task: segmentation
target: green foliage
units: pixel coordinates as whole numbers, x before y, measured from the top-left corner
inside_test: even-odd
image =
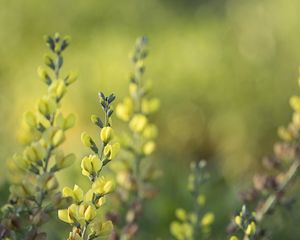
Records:
[[[65,117],[60,110],[63,98],[69,85],[73,83],[77,77],[72,73],[65,76],[61,76],[61,69],[63,65],[63,53],[70,43],[70,37],[61,37],[58,33],[53,36],[48,36],[44,39],[51,53],[45,57],[45,64],[48,68],[47,70],[42,67],[38,68],[38,73],[41,79],[47,86],[47,93],[37,102],[36,111],[33,112],[29,111],[24,116],[24,128],[22,134],[22,140],[25,145],[23,151],[14,155],[14,157],[8,161],[8,165],[11,172],[11,177],[12,183],[10,187],[10,196],[6,205],[2,207],[1,225],[3,229],[1,237],[8,237],[11,239],[24,239],[33,240],[46,239],[46,233],[40,230],[40,227],[48,221],[50,216],[51,212],[68,204],[68,198],[63,198],[58,189],[58,182],[56,176],[56,172],[60,171],[70,166],[75,160],[75,154],[64,154],[60,147],[65,140],[65,132],[75,124],[75,114],[70,114]]]

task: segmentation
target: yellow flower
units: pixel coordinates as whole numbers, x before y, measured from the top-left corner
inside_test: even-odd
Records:
[[[134,109],[134,105],[132,99],[128,97],[124,99],[123,102],[119,103],[116,108],[116,113],[117,117],[124,121],[129,121],[130,118],[133,113]]]
[[[36,142],[36,143],[31,144],[31,146],[26,147],[24,151],[24,155],[25,159],[26,159],[30,162],[36,162],[40,160],[43,160],[46,156],[46,150],[40,143]]]
[[[85,194],[84,199],[84,201],[87,202],[91,202],[93,201],[93,197],[94,193],[93,189],[91,189]],[[99,207],[105,204],[106,203],[106,199],[105,196],[101,197],[98,199],[98,197],[95,203],[97,207]],[[95,202],[95,199],[94,200]]]
[[[113,225],[111,221],[108,220],[108,221],[103,222],[97,221],[92,225],[92,229],[96,234],[98,237],[107,238],[111,233],[113,229]]]
[[[231,236],[229,240],[239,240],[238,237],[234,236]]]
[[[31,112],[26,112],[24,116],[24,118],[29,127],[34,128],[37,126],[37,119],[35,115]]]
[[[52,96],[57,98],[59,99],[63,97],[66,92],[67,89],[66,88],[65,82],[62,80],[60,79],[52,83],[49,89],[49,93],[53,95]]]
[[[157,137],[158,133],[157,127],[153,124],[148,124],[145,128],[143,132],[143,136],[147,139],[153,139]]]
[[[142,107],[142,112],[146,114],[149,114],[154,112],[158,110],[160,105],[160,103],[159,99],[155,98],[151,98],[153,99],[143,99],[142,102],[141,109]]]
[[[105,127],[101,129],[100,137],[101,137],[102,142],[107,143],[112,139],[113,135],[113,129],[110,127]]]
[[[299,112],[300,112],[300,97],[298,96],[293,96],[291,97],[289,102],[291,107],[292,107],[294,111]]]
[[[100,171],[102,167],[102,163],[98,156],[96,155],[90,155],[85,157],[84,157],[81,162],[81,165],[82,173],[84,176],[88,176],[88,177],[94,174],[99,172]]]
[[[114,184],[112,180],[106,180],[103,176],[99,178],[92,184],[92,188],[95,193],[100,195],[104,195],[109,193],[113,191],[114,187]]]
[[[38,109],[40,113],[46,116],[53,114],[55,112],[57,108],[57,104],[55,99],[49,96],[44,96],[43,98],[38,101]]]
[[[137,94],[137,92],[138,88],[136,83],[131,82],[129,85],[129,92],[131,96],[135,97]]]
[[[234,220],[237,225],[240,226],[241,226],[242,220],[241,216],[237,215],[238,216],[235,216]]]
[[[201,225],[203,226],[207,226],[211,225],[214,221],[215,217],[213,213],[206,213],[203,217],[201,221]]]
[[[115,158],[118,153],[120,149],[120,145],[119,143],[115,143],[113,144],[109,144],[105,146],[104,151],[104,155],[108,158],[106,159],[111,160]]]
[[[95,218],[96,214],[96,209],[94,205],[87,203],[82,203],[79,207],[79,216],[86,221],[89,222]]]
[[[187,215],[185,210],[181,208],[178,209],[177,208],[175,214],[178,219],[182,221],[185,221],[187,219]]]
[[[57,146],[61,144],[65,139],[64,131],[60,129],[56,131],[55,131],[52,137],[52,144],[53,146]]]
[[[72,205],[67,208],[69,209],[64,209],[58,210],[58,218],[63,221],[67,223],[73,223],[77,221],[78,213],[78,205],[74,204],[72,204]]]
[[[73,83],[77,80],[78,76],[79,75],[75,72],[74,71],[70,72],[65,80],[65,83],[67,86]]]
[[[143,152],[145,155],[149,155],[153,153],[154,152],[156,147],[156,143],[153,141],[150,141],[146,142],[143,146]]]
[[[256,226],[255,222],[252,221],[247,227],[245,232],[246,234],[246,235],[250,236],[255,234],[256,230]]]
[[[285,141],[292,141],[293,139],[293,135],[287,128],[283,127],[279,127],[278,130],[278,134],[281,139]]]
[[[64,121],[63,129],[66,130],[73,127],[75,124],[76,118],[74,114],[69,114]]]
[[[68,167],[74,163],[76,158],[74,154],[69,154],[63,157],[59,156],[57,156],[55,157],[55,161],[58,168],[59,169],[67,168]]]
[[[81,135],[81,140],[84,146],[89,147],[91,147],[93,145],[93,141],[89,135],[85,132],[84,131]]]
[[[83,198],[83,191],[79,186],[75,184],[73,189],[72,189],[68,187],[63,188],[62,195],[63,193],[63,197],[70,197],[74,199],[77,203],[82,202]]]
[[[135,132],[142,132],[145,128],[148,122],[148,119],[142,114],[138,114],[134,115],[129,124],[130,129]]]

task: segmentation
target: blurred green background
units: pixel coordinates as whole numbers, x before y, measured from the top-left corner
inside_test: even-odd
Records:
[[[137,36],[146,34],[150,40],[150,54],[147,63],[147,77],[154,81],[154,94],[161,99],[161,110],[154,118],[160,129],[159,148],[153,159],[165,173],[159,182],[160,195],[146,205],[143,229],[138,239],[169,239],[169,223],[174,217],[174,209],[179,206],[191,208],[191,200],[186,188],[189,162],[204,158],[208,160],[212,173],[212,180],[206,191],[209,199],[207,209],[216,212],[216,221],[212,239],[226,239],[225,227],[233,211],[239,208],[238,191],[249,186],[254,173],[260,170],[260,157],[272,153],[272,145],[277,138],[276,129],[279,125],[286,124],[291,116],[288,100],[289,96],[298,92],[297,82],[300,59],[300,0],[254,0],[250,1],[236,0],[129,0],[125,1],[93,0],[86,1],[72,0],[30,0],[26,1],[0,0],[0,117],[1,189],[1,202],[5,201],[7,193],[7,178],[4,166],[6,159],[21,148],[16,136],[24,110],[32,108],[45,89],[36,74],[36,67],[42,64],[45,47],[41,36],[58,32],[71,35],[73,40],[65,55],[65,70],[77,70],[80,76],[78,82],[70,88],[64,103],[65,112],[77,112],[77,126],[69,132],[65,149],[76,153],[79,159],[82,155],[79,134],[84,130],[92,131],[88,116],[99,111],[97,92],[101,90],[107,93],[112,91],[120,98],[126,95],[130,68],[128,56]],[[287,218],[273,218],[269,224],[276,230],[272,239],[299,239],[300,229],[291,227],[300,219],[300,214],[296,211]],[[62,176],[65,184],[71,185],[79,165],[78,161],[75,168]],[[55,234],[49,239],[59,239]],[[61,222],[59,227],[64,231]]]

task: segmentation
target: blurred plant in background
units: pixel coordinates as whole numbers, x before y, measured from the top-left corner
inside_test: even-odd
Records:
[[[46,232],[40,231],[40,227],[48,221],[52,212],[68,203],[68,200],[64,199],[58,190],[58,182],[56,176],[56,172],[68,167],[75,161],[75,154],[64,154],[60,147],[65,140],[65,132],[75,124],[75,114],[69,114],[65,118],[60,109],[61,107],[61,101],[67,91],[67,87],[75,81],[77,77],[73,72],[65,76],[60,75],[63,64],[63,58],[62,53],[70,45],[70,37],[61,37],[58,33],[53,36],[46,36],[46,42],[51,54],[45,56],[45,64],[50,70],[50,72],[41,67],[37,69],[40,79],[48,86],[47,92],[37,103],[36,111],[30,111],[25,114],[24,119],[24,129],[22,129],[23,142],[25,146],[22,152],[15,154],[13,158],[8,161],[8,167],[10,171],[11,184],[10,189],[10,196],[6,205],[2,206],[1,217],[1,225],[0,238],[9,237],[9,239],[24,239],[31,240],[46,239]]]
[[[198,163],[194,162],[191,165],[191,172],[189,178],[188,185],[188,189],[190,192],[194,202],[194,208],[189,212],[179,207],[175,212],[177,220],[172,222],[170,226],[170,230],[175,239],[180,240],[191,240],[206,239],[210,239],[211,227],[214,221],[215,217],[212,212],[207,212],[203,211],[204,206],[206,201],[206,198],[202,190],[202,187],[208,179],[209,175],[206,170],[206,161],[202,160]]]
[[[104,113],[104,121],[96,115],[92,115],[91,120],[100,130],[101,147],[98,147],[95,141],[85,132],[82,133],[81,138],[83,145],[89,148],[94,152],[90,155],[84,157],[81,162],[81,167],[82,175],[87,176],[90,181],[90,189],[84,194],[82,189],[76,184],[73,189],[66,187],[63,190],[63,197],[72,197],[73,203],[66,209],[62,209],[58,211],[58,217],[63,221],[72,225],[73,228],[69,235],[69,240],[80,239],[85,240],[100,239],[108,239],[113,228],[112,222],[108,220],[103,219],[103,211],[101,207],[105,204],[107,195],[113,191],[114,185],[114,181],[104,177],[101,171],[103,167],[116,157],[120,148],[120,144],[117,142],[112,143],[113,137],[113,132],[111,116],[112,116],[113,112],[111,105],[115,98],[113,94],[106,96],[101,92],[99,95],[101,107]]]
[[[116,212],[112,211],[108,213],[108,218],[112,220],[116,226],[116,230],[112,239],[134,239],[139,230],[139,219],[142,213],[143,207],[145,200],[153,197],[156,191],[152,184],[153,180],[157,177],[158,171],[154,166],[149,157],[155,151],[156,145],[155,139],[158,133],[157,127],[150,120],[151,116],[159,107],[159,99],[149,97],[151,86],[151,82],[146,82],[143,78],[145,70],[145,59],[147,56],[147,51],[146,46],[148,41],[146,37],[141,37],[137,39],[131,59],[134,69],[130,76],[129,92],[130,96],[126,97],[117,105],[116,110],[117,117],[123,121],[128,125],[129,131],[120,135],[120,139],[123,151],[122,159],[111,166],[116,175],[117,183],[117,189],[120,212]]]
[[[300,147],[299,143],[300,123],[300,96],[292,96],[290,99],[290,104],[294,112],[293,115],[292,120],[288,125],[288,127],[280,127],[278,130],[278,134],[282,141],[274,145],[274,154],[270,157],[263,158],[263,164],[267,171],[267,172],[260,174],[256,174],[253,178],[253,187],[249,190],[241,193],[242,200],[249,205],[252,206],[255,212],[251,221],[247,219],[245,206],[240,214],[241,215],[235,217],[235,225],[244,230],[246,238],[253,239],[259,239],[270,238],[272,235],[272,226],[263,220],[270,215],[274,214],[275,210],[281,207],[286,210],[290,210],[294,208],[295,199],[293,195],[287,194],[290,188],[292,181],[299,174],[300,158]]]

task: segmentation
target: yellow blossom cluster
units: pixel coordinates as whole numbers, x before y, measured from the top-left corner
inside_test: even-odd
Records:
[[[77,185],[75,184],[73,188],[65,187],[63,190],[63,196],[68,197],[72,199],[72,203],[68,208],[59,210],[58,215],[59,219],[67,223],[71,224],[73,228],[69,235],[68,240],[76,239],[79,240],[88,240],[101,237],[107,238],[110,235],[113,228],[112,222],[108,220],[103,220],[103,214],[100,208],[106,203],[106,195],[112,192],[115,186],[113,180],[107,178],[101,175],[101,171],[103,167],[116,157],[120,148],[120,144],[114,141],[114,137],[111,119],[113,111],[111,108],[111,104],[116,97],[112,94],[106,97],[103,93],[99,93],[100,103],[105,115],[105,120],[103,121],[97,115],[92,115],[91,120],[100,130],[99,133],[99,137],[102,146],[98,147],[94,140],[85,132],[81,134],[81,140],[84,146],[88,147],[92,152],[91,154],[83,157],[81,161],[81,169],[82,175],[88,177],[91,183],[90,188],[86,193]]]

